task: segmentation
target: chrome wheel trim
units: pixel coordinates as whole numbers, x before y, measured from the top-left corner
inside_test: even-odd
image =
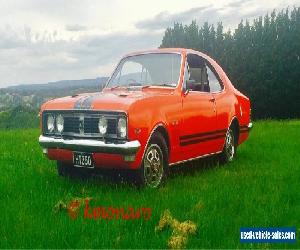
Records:
[[[156,144],[151,144],[147,149],[144,158],[143,162],[144,166],[144,170],[143,174],[144,174],[145,185],[152,188],[156,188],[161,182],[163,175],[164,172],[163,155],[161,148]]]
[[[229,129],[226,135],[225,144],[225,152],[227,156],[228,160],[228,161],[232,161],[235,153],[234,136],[233,131],[230,129]]]

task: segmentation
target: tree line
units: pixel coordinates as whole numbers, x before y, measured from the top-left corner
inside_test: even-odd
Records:
[[[184,25],[180,23],[175,23],[173,27],[167,28],[164,34],[161,45],[162,48],[173,47],[180,47],[189,48],[201,51],[207,54],[219,62],[236,88],[251,98],[252,106],[252,114],[255,119],[268,118],[286,119],[287,118],[300,118],[300,7],[295,7],[292,9],[284,9],[278,12],[274,11],[270,13],[255,19],[251,22],[242,20],[234,31],[224,29],[222,22],[216,24],[216,26],[207,22],[200,27],[195,21],[188,25]]]
[[[34,128],[38,128],[39,124],[38,110],[23,106],[18,106],[6,110],[4,111],[0,111],[0,130],[15,129]]]

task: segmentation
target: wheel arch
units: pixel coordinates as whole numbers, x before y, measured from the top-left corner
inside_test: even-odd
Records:
[[[144,149],[142,156],[142,160],[144,157],[144,155],[148,146],[150,140],[154,133],[158,132],[162,135],[165,140],[167,146],[168,156],[169,159],[170,155],[170,139],[169,134],[166,127],[163,123],[159,123],[154,126],[149,135],[146,143]]]
[[[158,126],[154,131],[153,134],[157,132],[161,133],[161,134],[165,140],[167,147],[168,153],[170,153],[170,140],[168,132],[166,128],[167,127],[165,127],[162,125]]]
[[[234,131],[236,135],[235,140],[236,145],[238,145],[240,132],[240,127],[239,122],[237,118],[237,117],[234,116],[231,121],[228,128],[232,128]]]

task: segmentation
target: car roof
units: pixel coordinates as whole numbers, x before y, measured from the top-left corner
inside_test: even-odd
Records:
[[[124,56],[131,56],[140,54],[155,53],[183,53],[187,50],[183,48],[157,48],[159,49],[155,49],[145,50],[137,51],[130,53],[129,53]]]
[[[155,53],[175,53],[186,54],[190,53],[197,54],[205,58],[209,57],[205,54],[199,51],[194,50],[185,48],[156,48],[158,49],[154,49],[138,51],[126,54],[124,57],[133,56],[142,54]]]

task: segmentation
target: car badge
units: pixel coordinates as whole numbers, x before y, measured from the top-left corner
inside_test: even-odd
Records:
[[[79,132],[80,134],[84,134],[84,116],[82,115],[80,115],[79,120]]]

